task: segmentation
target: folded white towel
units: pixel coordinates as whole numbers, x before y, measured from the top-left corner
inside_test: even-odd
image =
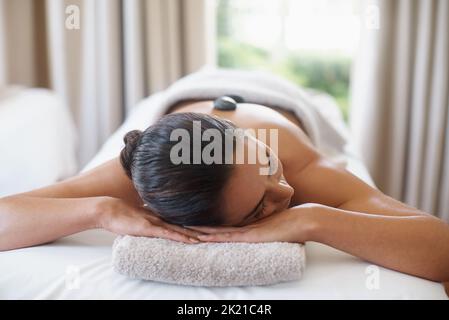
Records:
[[[166,239],[126,236],[119,236],[113,243],[113,266],[115,271],[128,277],[177,284],[197,286],[233,286],[266,285],[287,281],[299,280],[305,267],[305,252],[303,245],[283,242],[257,243],[214,243],[186,244]]]

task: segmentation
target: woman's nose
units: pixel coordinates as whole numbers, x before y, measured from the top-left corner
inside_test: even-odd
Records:
[[[277,182],[276,186],[273,191],[273,197],[277,200],[285,200],[286,198],[290,198],[292,197],[294,193],[294,189],[287,183],[283,177],[282,177],[278,183]]]

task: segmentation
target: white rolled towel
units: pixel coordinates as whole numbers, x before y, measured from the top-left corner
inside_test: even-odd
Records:
[[[267,285],[300,279],[305,267],[305,250],[302,244],[282,242],[256,243],[212,243],[186,244],[166,239],[126,236],[120,236],[115,239],[113,246],[113,266],[115,271],[123,275],[133,278],[176,284],[196,286],[238,286]]]

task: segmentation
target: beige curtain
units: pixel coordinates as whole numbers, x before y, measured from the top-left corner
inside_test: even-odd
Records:
[[[372,23],[363,23],[361,37],[361,47],[353,75],[351,128],[375,181],[381,190],[394,197],[449,221],[449,84],[448,80],[449,66],[449,0],[396,0],[365,1],[365,19],[372,19],[373,10],[379,12],[379,29],[374,28]]]
[[[212,1],[203,0],[16,0],[0,0],[0,86],[16,84],[51,88],[64,98],[70,107],[79,131],[79,155],[80,165],[85,164],[96,152],[108,136],[120,125],[126,115],[140,99],[164,88],[180,77],[205,65],[214,63],[213,10]],[[67,27],[66,22],[73,17],[73,6],[79,10],[79,29]]]

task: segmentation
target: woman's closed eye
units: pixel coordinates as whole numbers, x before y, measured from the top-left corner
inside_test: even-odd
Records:
[[[273,171],[272,160],[269,152],[267,150],[268,164],[268,169],[269,167],[268,171],[269,169],[268,174],[270,176],[272,176],[274,172]]]
[[[258,219],[264,216],[265,215],[266,207],[265,203],[263,203],[261,208],[253,217],[253,218]]]

